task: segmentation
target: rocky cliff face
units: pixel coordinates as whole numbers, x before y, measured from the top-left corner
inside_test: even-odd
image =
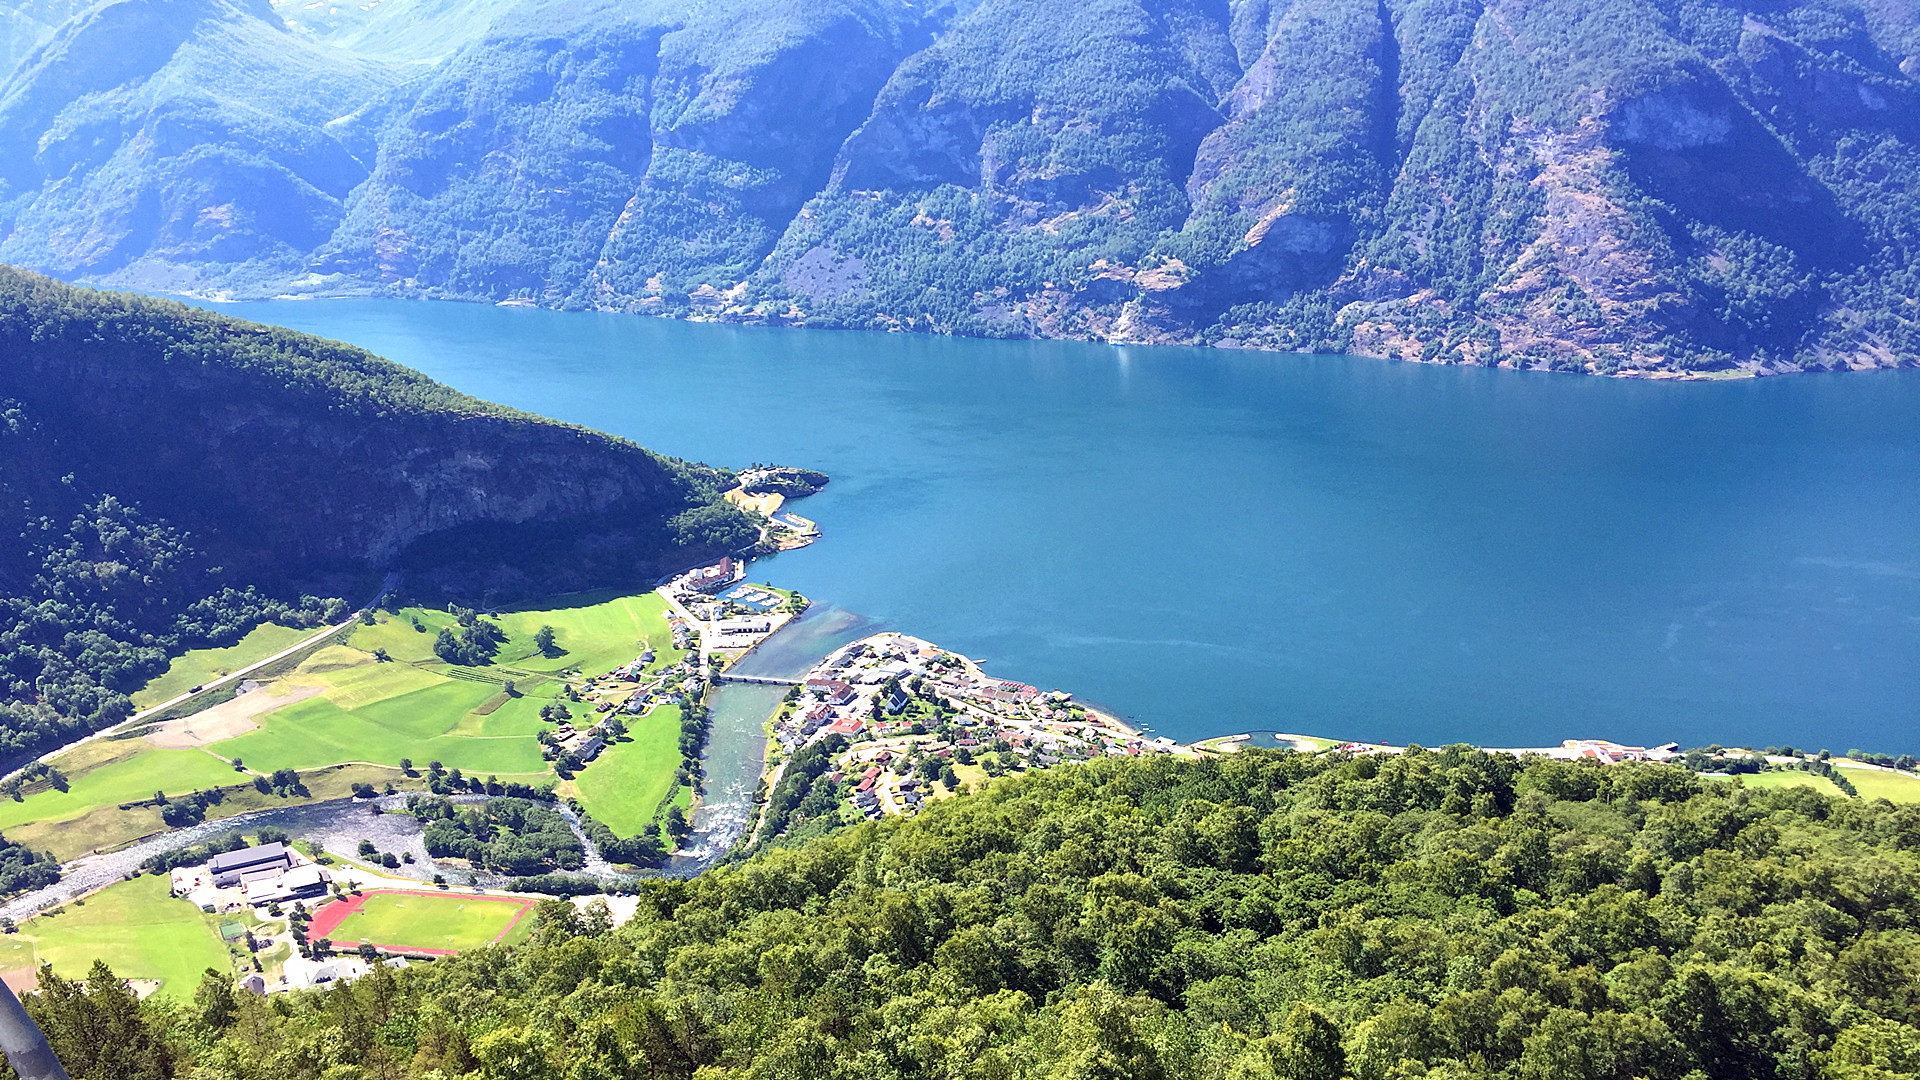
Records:
[[[67,23],[0,90],[0,138],[14,139],[0,190],[0,257],[94,280],[258,294],[364,292],[499,299],[745,321],[1368,353],[1417,360],[1653,375],[1901,365],[1920,361],[1911,221],[1920,220],[1920,21],[1905,9],[1858,0],[1792,0],[1753,8],[1728,0],[986,0],[914,6],[895,0],[560,3],[550,0],[439,0],[313,19],[288,1],[293,28],[238,0],[110,0]],[[421,25],[417,55],[401,47],[410,11]],[[261,86],[312,87],[298,103]]]
[[[274,580],[334,568],[409,568],[495,593],[647,580],[668,567],[752,541],[744,519],[718,501],[714,473],[659,457],[631,443],[478,402],[353,348],[158,301],[87,292],[7,270],[0,277],[0,395],[36,426],[42,459],[196,537],[196,543],[250,580]],[[46,482],[37,490],[43,502],[58,486]]]

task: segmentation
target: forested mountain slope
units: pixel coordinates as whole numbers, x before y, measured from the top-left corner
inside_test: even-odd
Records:
[[[128,695],[164,667],[168,652],[204,644],[228,644],[264,617],[314,625],[340,616],[346,604],[316,597],[372,589],[383,570],[404,569],[410,591],[492,600],[604,585],[646,583],[666,569],[751,542],[756,533],[717,493],[724,477],[710,469],[660,457],[630,443],[476,400],[356,348],[144,297],[95,292],[0,266],[0,759],[124,717]]]
[[[1729,0],[877,0],[395,0],[345,9],[221,0],[106,0],[71,19],[0,88],[0,137],[12,139],[0,180],[0,258],[91,281],[257,295],[382,291],[729,319],[979,334],[1326,349],[1434,360],[1611,372],[1878,366],[1918,363],[1912,224],[1920,218],[1920,18],[1907,6],[1867,0],[1786,0],[1749,7]],[[41,0],[9,0],[22,27],[45,15]]]
[[[1920,936],[1920,808],[1827,799],[1804,787],[1750,792],[1666,766],[1608,767],[1416,748],[1401,758],[1348,760],[1252,750],[1218,761],[1107,760],[1004,779],[980,793],[683,881],[644,881],[638,915],[619,930],[550,903],[533,942],[370,976],[332,992],[234,1000],[226,975],[210,977],[193,1008],[134,1007],[112,979],[85,998],[55,979],[28,1005],[74,1075],[298,1080],[463,1075],[484,1080],[641,1077],[1018,1078],[1379,1080],[1417,1076],[1527,1080],[1888,1080],[1920,1074]]]

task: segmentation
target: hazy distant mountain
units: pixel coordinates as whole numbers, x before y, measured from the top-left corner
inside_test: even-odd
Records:
[[[1920,15],[1868,0],[1787,0],[1749,9],[1713,0],[988,0],[916,6],[895,0],[390,0],[362,6],[211,0],[108,0],[64,22],[0,89],[0,258],[86,281],[246,295],[383,291],[733,319],[999,335],[1333,349],[1420,359],[1612,371],[1887,365],[1920,362],[1913,236],[1920,195]],[[9,26],[44,27],[58,0],[12,5]]]

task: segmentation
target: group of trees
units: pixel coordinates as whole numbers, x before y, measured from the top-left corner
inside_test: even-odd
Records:
[[[701,760],[709,732],[709,712],[703,701],[689,698],[681,705],[681,721],[678,746],[682,759],[682,764],[677,772],[676,781],[681,784],[693,784],[701,774]]]
[[[163,823],[170,827],[183,827],[204,821],[208,808],[224,802],[226,791],[216,787],[171,799],[162,791],[155,791],[153,804],[159,807]]]
[[[60,878],[59,863],[50,852],[36,852],[24,845],[0,836],[0,897],[40,888],[57,882]]]
[[[519,797],[499,797],[477,805],[456,805],[446,798],[413,796],[408,799],[409,812],[426,824],[423,840],[428,853],[436,858],[463,858],[476,867],[521,876],[580,868],[584,857],[584,846],[563,817],[549,804]]]
[[[251,784],[262,794],[273,794],[282,798],[293,797],[309,797],[310,793],[296,770],[289,768],[280,768],[265,776],[256,775]]]
[[[240,999],[231,1022],[210,1024],[190,1010],[156,1003],[125,1009],[140,1038],[173,1056],[151,1075],[289,1080],[440,1075],[496,1080],[706,1076],[1109,1078],[1496,1078],[1503,1080],[1893,1080],[1920,1072],[1920,808],[1827,797],[1809,789],[1750,790],[1670,766],[1527,761],[1467,749],[1411,750],[1397,758],[1314,756],[1251,749],[1222,759],[1108,759],[1001,780],[977,795],[935,803],[915,819],[866,824],[685,880],[642,880],[638,914],[618,930],[582,920],[565,904],[543,909],[534,939],[511,950],[487,949],[323,992]],[[56,989],[29,1002],[71,1068],[92,1061],[87,1009]]]
[[[845,737],[835,734],[797,749],[786,764],[779,782],[769,794],[756,835],[768,839],[787,836],[797,839],[821,833],[838,821],[841,798],[838,784],[823,778],[834,766],[834,761],[849,745]],[[815,824],[814,830],[805,830],[809,824]]]
[[[24,801],[25,789],[29,785],[44,781],[48,789],[65,792],[69,786],[67,777],[57,768],[43,761],[33,761],[24,766],[17,774],[0,783],[0,793],[16,802]]]
[[[457,637],[451,628],[440,628],[433,647],[435,654],[447,663],[468,666],[479,666],[489,663],[507,637],[498,624],[477,614],[474,610],[449,604],[448,612],[454,614],[461,630]]]

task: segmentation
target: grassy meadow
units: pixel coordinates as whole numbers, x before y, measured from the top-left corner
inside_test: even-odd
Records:
[[[299,629],[268,623],[256,627],[232,647],[192,650],[172,660],[168,670],[131,696],[135,709],[146,709],[185,692],[195,686],[226,675],[294,646],[316,633],[315,629]]]
[[[1831,780],[1816,774],[1792,770],[1788,771],[1772,771],[1749,774],[1741,774],[1737,777],[1745,787],[1760,789],[1775,789],[1791,787],[1807,787],[1829,796],[1840,797],[1844,794]]]
[[[218,921],[235,917],[207,915],[190,903],[171,897],[167,876],[146,875],[111,886],[80,901],[67,903],[59,915],[40,915],[22,923],[17,933],[0,937],[0,971],[30,970],[45,962],[64,978],[83,978],[96,958],[105,959],[121,978],[160,980],[159,995],[188,1001],[206,968],[226,973],[232,970],[230,954],[217,929]]]
[[[1896,803],[1920,802],[1920,778],[1912,775],[1876,769],[1846,768],[1843,773],[1852,783],[1861,797],[1869,799],[1884,798]]]
[[[89,745],[85,750],[112,749],[112,755],[77,772],[65,761],[59,767],[69,770],[69,790],[65,792],[49,789],[27,796],[21,801],[0,798],[0,830],[11,834],[16,827],[29,824],[42,824],[74,819],[99,807],[152,798],[158,790],[180,795],[199,789],[248,781],[220,759],[198,750],[167,750],[155,748],[141,740],[118,740]]]
[[[674,776],[680,762],[679,741],[681,713],[676,706],[660,706],[644,717],[629,717],[628,739],[610,744],[594,762],[576,776],[573,782],[579,800],[587,812],[623,839],[636,836],[674,788]]]
[[[64,858],[125,842],[163,828],[155,807],[118,808],[120,804],[217,787],[229,793],[207,816],[222,817],[285,801],[252,788],[253,778],[282,768],[297,770],[315,799],[347,796],[353,782],[421,787],[398,768],[404,758],[420,771],[432,760],[469,774],[537,784],[555,778],[537,742],[540,709],[565,693],[564,672],[603,674],[653,645],[655,670],[677,662],[685,653],[672,649],[664,599],[653,593],[635,596],[588,593],[495,615],[507,638],[489,665],[450,665],[432,653],[437,632],[457,624],[447,612],[417,607],[379,613],[373,625],[358,625],[343,643],[317,648],[258,692],[290,701],[254,715],[231,716],[248,698],[211,705],[178,724],[204,725],[197,747],[164,749],[137,732],[76,747],[51,760],[69,779],[64,793],[43,781],[28,785],[20,802],[0,797],[0,831]],[[577,777],[588,812],[640,827],[667,793],[679,764],[677,709],[635,722],[632,739],[616,743]],[[141,694],[163,699],[213,675],[279,652],[309,633],[264,625],[229,649],[187,653]],[[554,627],[555,647],[545,654],[532,643],[541,625]],[[577,721],[591,714],[591,706],[568,702]]]

